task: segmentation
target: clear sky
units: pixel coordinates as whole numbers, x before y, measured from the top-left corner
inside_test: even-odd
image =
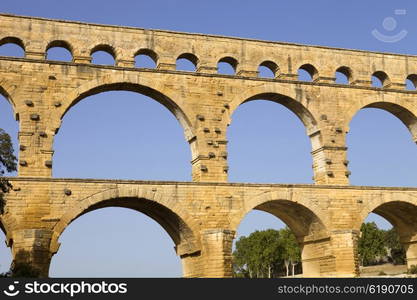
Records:
[[[6,13],[137,27],[215,34],[288,42],[410,54],[417,55],[417,1],[265,1],[228,0],[196,1],[102,1],[0,0],[0,12]],[[54,139],[54,177],[174,180],[190,181],[190,152],[181,127],[172,114],[154,100],[135,93],[118,91],[91,96],[80,102],[65,115],[61,129]],[[109,208],[88,213],[73,222],[60,237],[61,248],[52,260],[50,276],[169,277],[181,276],[181,264],[173,251],[174,244],[159,225],[144,215],[127,209]],[[264,101],[255,101],[243,105],[235,112],[228,132],[229,148],[230,182],[312,183],[310,144],[302,124],[289,110],[277,104]],[[389,113],[375,109],[366,109],[359,112],[352,121],[347,139],[352,185],[417,186],[417,148],[405,126]],[[253,212],[246,217],[239,228],[239,235],[247,235],[256,229],[277,228],[284,226],[278,219],[265,213]],[[18,128],[9,105],[0,95],[0,125],[16,139]],[[0,271],[6,270],[10,261],[10,251],[0,244]],[[402,37],[396,42],[388,43],[372,35],[374,29],[389,38]],[[385,221],[371,215],[367,220],[376,220],[383,229],[391,226]],[[0,47],[0,55],[14,54],[16,49]],[[97,63],[105,63],[109,60],[104,55],[95,57]],[[63,58],[65,53],[50,53],[50,57]],[[405,10],[399,15],[397,9]],[[0,241],[5,239],[1,233]]]

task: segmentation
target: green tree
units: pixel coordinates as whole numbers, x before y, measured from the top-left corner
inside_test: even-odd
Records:
[[[4,194],[8,192],[12,186],[7,179],[3,177],[6,172],[12,172],[17,170],[17,165],[16,163],[17,159],[13,153],[13,147],[11,139],[9,135],[2,129],[0,129],[0,214],[4,213],[4,209],[5,203]]]
[[[235,276],[240,277],[259,278],[268,277],[272,277],[275,265],[279,258],[281,251],[281,246],[278,231],[271,229],[263,231],[256,231],[247,237],[241,237],[236,243],[236,249],[233,254],[234,260],[233,259],[234,265]]]
[[[289,266],[292,265],[293,275],[295,272],[295,267],[300,261],[300,251],[295,237],[287,227],[278,231],[271,229],[263,231],[256,231],[247,237],[241,237],[236,243],[236,249],[233,254],[233,261],[234,277],[261,278],[268,278],[275,277],[282,273],[284,266],[284,262],[288,262],[287,271],[287,276],[289,273]]]
[[[295,276],[295,267],[301,260],[301,250],[299,246],[295,236],[287,226],[279,231],[280,232],[281,242],[283,246],[283,252],[281,256],[284,262],[286,269],[286,276],[289,276],[289,267],[291,264],[292,270],[292,275]]]
[[[379,258],[387,255],[384,236],[385,236],[384,231],[379,229],[375,223],[375,222],[361,224],[361,236],[358,242],[358,249],[360,260],[362,266],[366,266],[374,264],[378,262]]]
[[[392,229],[385,231],[384,238],[384,242],[386,246],[388,249],[388,253],[391,259],[393,264],[405,264],[406,262],[406,252],[403,246],[400,242],[399,236],[397,232],[393,227]]]

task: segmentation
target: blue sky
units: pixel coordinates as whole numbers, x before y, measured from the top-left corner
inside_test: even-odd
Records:
[[[270,40],[398,53],[417,54],[417,2],[413,1],[234,1],[122,1],[48,1],[1,0],[0,11],[6,13],[109,24],[234,36]],[[87,97],[67,113],[54,144],[54,177],[102,178],[171,180],[190,181],[190,152],[181,128],[172,114],[154,100],[135,93],[117,91]],[[50,276],[181,277],[181,265],[173,250],[174,245],[162,228],[148,217],[127,209],[108,208],[86,214],[72,223],[61,237],[61,249],[52,260]],[[229,148],[230,182],[301,183],[312,183],[310,142],[300,121],[285,107],[265,101],[255,101],[243,105],[235,112],[228,132]],[[351,122],[348,137],[351,183],[356,185],[417,186],[417,148],[403,124],[389,113],[375,109],[366,109],[359,112]],[[267,213],[253,212],[246,217],[239,228],[239,235],[246,235],[257,229],[280,228],[284,224]],[[0,125],[16,139],[18,129],[7,101],[0,101]],[[408,31],[404,38],[394,43],[381,42],[372,35],[373,29],[389,36],[394,36],[404,30]],[[0,246],[0,271],[7,269],[10,262],[10,251],[4,246]],[[368,220],[376,220],[382,228],[389,228],[390,224],[372,215]],[[11,53],[13,49],[0,48],[0,55]],[[98,63],[108,61],[104,55],[96,57]],[[405,14],[395,14],[395,9],[405,9]],[[49,54],[62,59],[63,54],[58,52]]]

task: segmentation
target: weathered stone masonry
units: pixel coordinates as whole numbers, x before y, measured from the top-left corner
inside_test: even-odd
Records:
[[[183,272],[185,277],[231,277],[231,246],[239,223],[249,211],[256,209],[268,212],[282,219],[295,233],[301,245],[304,276],[355,276],[359,273],[356,245],[361,223],[371,211],[388,219],[397,229],[406,248],[408,265],[417,264],[417,193],[415,188],[350,187],[345,136],[349,130],[349,122],[360,109],[367,107],[384,109],[399,118],[409,129],[413,138],[417,141],[417,92],[404,90],[405,78],[415,79],[417,71],[417,57],[400,55],[204,35],[91,24],[7,15],[0,15],[0,44],[15,43],[25,50],[25,58],[0,57],[0,93],[9,100],[19,121],[19,164],[18,177],[12,179],[13,189],[7,196],[7,205],[0,221],[16,261],[22,249],[29,254],[29,259],[47,276],[51,256],[59,250],[59,236],[72,221],[86,212],[109,206],[128,207],[144,213],[157,221],[172,238],[183,263]],[[71,107],[88,96],[109,90],[128,90],[150,96],[171,111],[183,126],[185,138],[190,143],[193,182],[159,182],[69,179],[52,179],[54,135],[58,134],[62,118]],[[236,184],[227,182],[227,128],[234,110],[242,103],[257,99],[266,99],[286,106],[301,119],[311,140],[315,185]],[[72,62],[47,61],[46,50],[54,46],[66,47],[74,57]],[[97,50],[105,50],[115,57],[115,66],[99,66],[91,63],[91,54]],[[147,54],[157,63],[157,69],[134,68],[134,57],[138,54]],[[196,72],[176,71],[175,66],[178,57],[190,59],[196,66]],[[218,61],[231,62],[237,72],[234,76],[217,74]],[[258,78],[258,65],[268,66],[275,74],[275,78]],[[297,81],[297,71],[300,67],[312,74],[313,82]],[[336,70],[343,72],[349,79],[348,86],[334,83]],[[383,82],[383,88],[371,87],[371,74],[377,75]]]

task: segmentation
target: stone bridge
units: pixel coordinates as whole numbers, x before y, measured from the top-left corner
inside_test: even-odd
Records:
[[[95,209],[112,206],[132,208],[151,217],[165,229],[176,245],[176,252],[181,257],[184,277],[231,277],[231,244],[238,226],[247,213],[254,209],[268,212],[282,219],[294,232],[302,248],[303,276],[356,276],[358,272],[357,242],[360,226],[370,212],[375,212],[390,221],[397,230],[406,249],[408,265],[417,264],[417,194],[415,188],[395,188],[350,186],[346,141],[350,121],[361,108],[371,107],[386,110],[400,119],[409,130],[413,139],[417,141],[417,91],[404,89],[406,78],[417,84],[417,57],[412,56],[253,40],[216,36],[93,24],[7,15],[0,16],[0,46],[11,42],[24,49],[25,57],[0,57],[0,92],[10,103],[19,122],[19,176],[11,179],[14,188],[7,196],[5,211],[0,217],[1,227],[16,259],[20,250],[28,251],[31,261],[41,269],[43,276],[47,276],[51,256],[58,251],[60,234],[76,218]],[[192,182],[183,182],[58,179],[52,178],[54,136],[58,134],[62,118],[69,109],[88,96],[111,90],[133,91],[153,98],[174,114],[182,126],[191,150]],[[242,103],[259,99],[269,100],[285,106],[301,119],[311,140],[314,177],[314,185],[228,184],[227,143],[226,133],[233,113]],[[47,60],[46,52],[53,47],[64,47],[72,54],[72,62]],[[114,66],[93,65],[91,58],[95,51],[106,51],[114,57]],[[146,55],[155,62],[155,69],[134,67],[136,55]],[[195,72],[176,70],[176,62],[181,57],[195,64]],[[229,63],[236,72],[232,75],[218,74],[218,62]],[[261,78],[257,72],[260,65],[273,71],[275,78]],[[300,81],[296,75],[300,68],[311,74],[311,82]],[[346,75],[349,84],[336,84],[335,71]],[[382,87],[372,87],[371,76],[377,77],[382,82]]]

